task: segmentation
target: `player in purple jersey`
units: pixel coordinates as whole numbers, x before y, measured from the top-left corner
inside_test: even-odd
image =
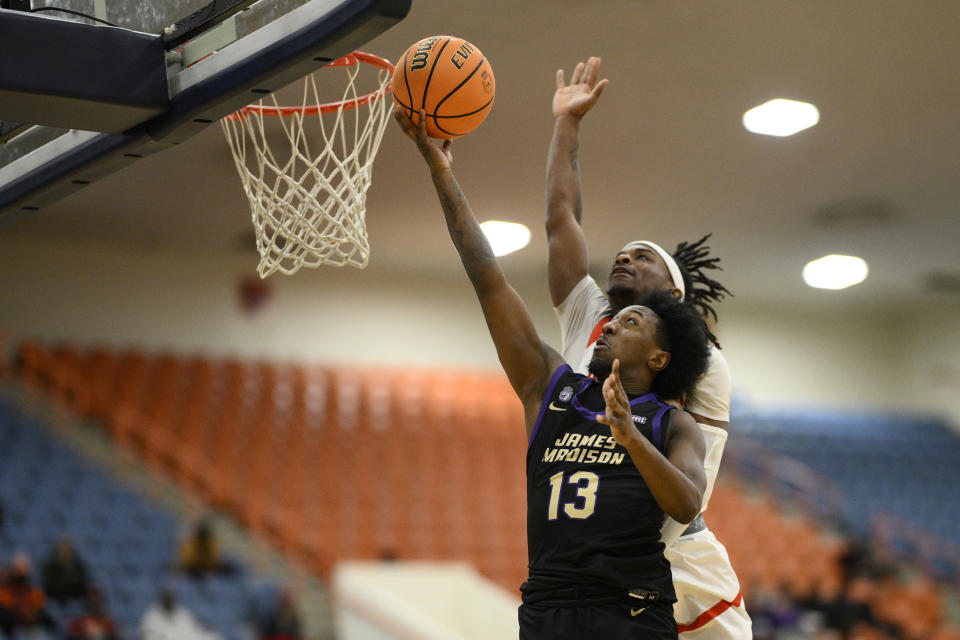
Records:
[[[696,311],[666,294],[623,309],[605,325],[590,366],[597,379],[573,373],[560,354],[541,341],[523,301],[506,280],[451,169],[450,140],[439,146],[427,138],[422,116],[418,127],[398,110],[394,116],[406,134],[415,141],[430,170],[453,242],[477,295],[501,363],[509,381],[523,405],[529,445],[527,466],[529,579],[524,586],[520,618],[521,638],[579,639],[584,638],[677,638],[671,607],[674,597],[658,531],[665,515],[687,523],[699,513],[705,484],[703,438],[692,416],[661,401],[692,388],[707,366],[706,325]]]

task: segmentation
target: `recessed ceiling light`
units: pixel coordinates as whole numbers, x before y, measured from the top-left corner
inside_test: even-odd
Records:
[[[843,289],[861,282],[865,280],[868,274],[868,265],[863,259],[853,256],[831,254],[812,261],[805,265],[802,274],[804,282],[813,288],[832,289]]]
[[[496,256],[506,255],[527,246],[531,238],[531,233],[528,227],[523,224],[492,220],[484,222],[480,225]]]
[[[819,122],[819,112],[814,105],[804,102],[777,98],[753,108],[743,114],[743,125],[749,131],[760,134],[784,137],[789,136],[815,125]]]

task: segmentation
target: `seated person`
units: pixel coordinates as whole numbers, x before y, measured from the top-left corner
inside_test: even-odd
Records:
[[[48,597],[57,601],[62,605],[71,600],[79,600],[87,597],[88,581],[88,572],[84,562],[77,553],[70,537],[64,536],[58,540],[56,545],[44,563],[42,572],[43,580],[43,587]]]
[[[67,625],[67,640],[116,640],[120,637],[116,626],[106,609],[105,602],[101,591],[95,587],[90,587],[87,591],[86,611],[80,616],[70,620]]]
[[[54,621],[45,608],[45,595],[41,589],[32,584],[31,577],[32,566],[29,557],[24,553],[20,552],[14,555],[9,569],[0,584],[0,630],[11,636],[17,631],[33,631],[45,628],[52,631],[55,627]]]
[[[231,574],[236,572],[235,566],[221,557],[218,545],[209,522],[203,520],[197,523],[191,535],[180,546],[177,568],[194,578],[199,579],[210,573]]]

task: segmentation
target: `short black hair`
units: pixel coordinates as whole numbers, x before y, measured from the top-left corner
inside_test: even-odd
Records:
[[[709,360],[708,329],[701,313],[690,302],[681,302],[667,291],[658,290],[647,293],[638,300],[639,304],[652,310],[659,318],[655,339],[659,347],[670,354],[669,364],[655,376],[651,384],[651,390],[666,400],[679,400],[691,392],[707,369]]]
[[[705,274],[705,270],[723,270],[719,265],[720,257],[710,257],[710,248],[704,243],[713,235],[709,233],[693,243],[680,242],[672,254],[680,270],[685,290],[685,300],[698,309],[704,317],[711,316],[717,321],[717,314],[711,303],[719,302],[727,295],[734,296],[729,290],[719,282],[710,278]],[[717,337],[707,328],[708,339],[719,348]]]

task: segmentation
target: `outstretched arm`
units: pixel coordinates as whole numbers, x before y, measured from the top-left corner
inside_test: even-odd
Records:
[[[394,115],[404,132],[415,141],[428,166],[443,209],[449,233],[477,295],[501,363],[510,383],[524,405],[527,421],[527,435],[531,433],[552,372],[564,362],[561,356],[542,342],[522,299],[507,281],[452,171],[449,139],[440,146],[430,141],[425,132],[426,119],[422,113],[417,126],[399,110],[395,110]]]
[[[606,412],[597,416],[597,421],[610,426],[613,437],[627,449],[635,465],[640,472],[659,506],[667,515],[681,523],[690,523],[700,512],[706,481],[703,465],[705,446],[702,434],[691,416],[682,410],[674,411],[666,439],[665,454],[661,454],[652,443],[639,432],[633,422],[628,398],[621,384],[619,376],[619,361],[615,359],[612,372],[603,383],[603,391],[606,402]]]
[[[600,58],[592,56],[585,64],[581,62],[575,67],[569,86],[565,83],[563,70],[558,70],[556,74],[557,87],[552,106],[555,119],[555,127],[547,161],[546,188],[546,227],[548,242],[548,281],[554,306],[559,306],[578,282],[588,273],[588,256],[585,239],[581,225],[581,204],[579,162],[579,136],[580,120],[595,104],[607,83],[607,79],[596,81]]]

